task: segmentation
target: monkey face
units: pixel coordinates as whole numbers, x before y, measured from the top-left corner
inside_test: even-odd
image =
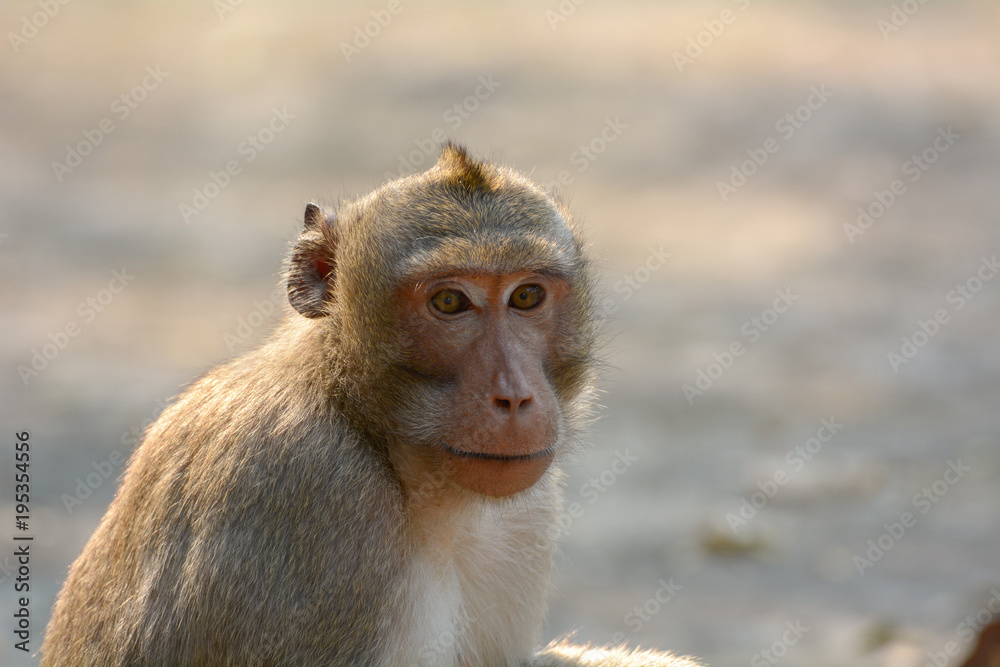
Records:
[[[481,275],[461,274],[426,278],[403,286],[397,293],[397,310],[404,342],[399,368],[423,385],[419,401],[434,426],[422,429],[421,446],[430,446],[435,464],[462,487],[491,496],[507,496],[534,486],[552,462],[559,433],[559,405],[548,377],[559,323],[566,318],[568,285],[559,278],[526,272]]]
[[[438,163],[427,172],[391,182],[365,198],[342,204],[335,213],[311,204],[306,208],[304,230],[292,249],[287,280],[290,304],[318,330],[324,351],[318,360],[331,402],[349,425],[361,431],[385,453],[394,473],[409,492],[443,482],[489,496],[510,496],[538,484],[565,442],[571,441],[589,401],[594,331],[592,278],[579,235],[562,205],[512,170],[472,159],[462,148],[448,145]]]

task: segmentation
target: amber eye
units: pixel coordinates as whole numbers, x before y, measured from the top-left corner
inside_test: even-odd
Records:
[[[462,292],[451,289],[443,289],[432,296],[431,303],[436,310],[445,314],[454,314],[468,309],[469,305],[468,299]]]
[[[533,284],[519,286],[512,294],[509,301],[510,305],[515,308],[525,310],[533,308],[540,304],[544,300],[545,292],[541,286]]]

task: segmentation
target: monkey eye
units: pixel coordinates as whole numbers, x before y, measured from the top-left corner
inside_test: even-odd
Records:
[[[515,308],[523,310],[531,309],[537,306],[543,301],[545,295],[545,291],[540,285],[532,284],[519,286],[512,294],[509,300],[509,305]]]
[[[436,310],[445,314],[453,314],[461,312],[468,309],[470,305],[469,301],[465,294],[457,290],[451,289],[444,289],[431,296],[431,303]]]

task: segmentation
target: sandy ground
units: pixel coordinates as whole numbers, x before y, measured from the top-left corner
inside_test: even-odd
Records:
[[[276,321],[268,300],[305,202],[365,192],[392,174],[429,165],[439,136],[451,136],[565,191],[603,262],[610,327],[602,412],[589,449],[568,471],[567,499],[580,507],[567,531],[547,633],[601,642],[622,640],[703,656],[711,665],[924,666],[952,642],[957,653],[968,651],[967,615],[985,620],[1000,601],[1000,280],[996,280],[1000,235],[1000,11],[993,2],[917,2],[465,3],[376,3],[345,8],[301,2],[225,4],[70,2],[45,15],[40,2],[11,2],[0,9],[8,50],[0,59],[0,359],[0,416],[7,434],[0,464],[2,664],[32,664],[12,647],[14,432],[31,432],[31,648],[36,651],[58,586],[113,496],[120,467],[141,429],[180,388],[215,364],[252,348]],[[960,665],[959,657],[936,656],[936,664]]]

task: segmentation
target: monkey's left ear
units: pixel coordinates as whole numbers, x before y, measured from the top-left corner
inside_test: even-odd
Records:
[[[332,215],[326,215],[314,202],[306,205],[304,217],[304,230],[292,248],[287,281],[288,298],[292,306],[302,315],[309,318],[319,318],[329,314],[326,305],[332,297],[332,282],[335,278],[336,270],[336,244],[330,227],[335,221]]]

